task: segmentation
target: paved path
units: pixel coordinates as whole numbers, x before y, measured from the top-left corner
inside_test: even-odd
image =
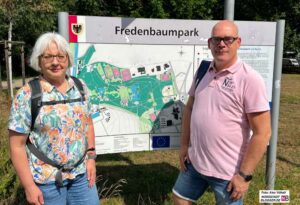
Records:
[[[23,84],[22,79],[15,79],[17,80],[13,80],[13,81],[12,85],[13,83],[13,88],[20,88]],[[3,89],[7,89],[7,81],[3,81],[1,82],[2,86]],[[30,77],[32,78],[26,78],[25,81],[26,83],[31,79],[34,77]]]

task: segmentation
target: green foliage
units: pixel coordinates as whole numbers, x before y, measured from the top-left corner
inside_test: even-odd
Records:
[[[13,21],[13,40],[25,41],[27,46],[26,54],[30,49],[39,35],[45,31],[57,31],[57,13],[60,11],[65,11],[75,15],[104,16],[110,16],[142,18],[159,18],[182,19],[223,19],[224,1],[218,0],[99,0],[68,0],[64,1],[54,0],[0,0],[0,40],[7,39],[8,23],[11,18]],[[265,1],[257,0],[246,0],[242,1],[235,1],[235,19],[240,20],[265,21],[275,21],[279,19],[286,19],[285,43],[284,50],[295,50],[300,52],[300,7],[299,0],[274,1],[270,0]]]
[[[12,166],[9,155],[8,142],[7,123],[9,107],[9,101],[7,101],[7,94],[1,93],[0,94],[0,108],[1,112],[0,125],[0,137],[1,135],[0,142],[0,171],[1,175],[0,180],[0,205],[1,203],[1,199],[8,198],[12,195],[16,189],[18,185],[18,183],[16,179],[16,175]]]
[[[272,1],[272,0],[265,1],[257,0],[246,0],[242,1],[236,1],[235,10],[235,19],[241,20],[264,21],[276,21],[283,18],[286,22],[285,27],[285,33],[284,50],[291,50],[295,51],[300,52],[300,21],[299,23],[300,15],[300,7],[299,0]]]
[[[114,16],[134,17],[153,18],[161,18],[184,19],[212,19],[212,9],[214,4],[218,0],[188,0],[184,1],[174,0],[115,0],[110,0],[94,1],[90,0],[86,2],[77,1],[74,8],[77,14],[85,15]],[[93,3],[93,7],[89,6]]]
[[[8,198],[14,191],[14,189],[17,184],[16,175],[9,159],[8,155],[4,155],[0,156],[1,159],[8,159],[6,160],[1,161],[0,165],[1,167],[0,169],[1,173],[5,173],[2,176],[0,180],[0,199],[3,198]]]
[[[5,21],[1,21],[0,25],[3,29],[1,32],[0,40],[7,39],[8,25],[10,21],[13,23],[13,40],[18,41],[25,41],[29,45],[33,45],[37,37],[42,33],[48,31],[56,31],[57,12],[63,7],[63,3],[61,1],[53,0],[50,1],[46,0],[37,0],[33,1],[23,0],[0,0],[0,10],[1,18]]]
[[[0,0],[0,40],[7,39],[9,21],[13,21],[13,40],[26,41],[25,53],[28,54],[36,39],[42,33],[48,31],[57,31],[57,13],[63,10],[75,15],[132,17],[183,19],[223,19],[224,1],[218,0],[67,0],[63,1],[57,0]],[[121,178],[126,177],[127,182],[120,198],[114,199],[106,204],[133,204],[137,201],[141,204],[171,204],[171,195],[170,191],[178,171],[177,154],[170,152],[152,152],[154,153],[123,154],[124,158],[133,156],[131,160],[135,165],[126,166],[126,160],[122,164],[117,166],[107,161],[98,161],[98,174],[103,174],[116,182]],[[280,115],[279,139],[276,189],[291,189],[291,200],[296,199],[300,202],[299,177],[299,141],[294,137],[299,135],[299,81],[299,75],[285,75],[283,90]],[[235,1],[235,20],[264,21],[275,21],[279,19],[286,19],[285,40],[284,49],[300,51],[300,5],[299,0],[274,1],[270,0],[263,1],[259,0],[246,0],[242,1]],[[19,193],[20,186],[9,159],[7,131],[8,105],[7,96],[0,94],[0,110],[1,114],[0,127],[0,172],[2,176],[0,180],[0,205],[6,199]],[[246,199],[246,204],[258,204],[257,190],[262,188],[265,167],[263,163],[258,169],[257,177],[252,184]],[[209,192],[202,198],[202,203],[208,204],[213,201],[213,195]],[[3,57],[2,47],[0,47],[0,64]],[[140,161],[137,159],[143,155],[149,155]],[[153,161],[153,159],[163,159],[160,161]],[[25,199],[20,197],[19,202]],[[149,165],[144,165],[145,160]],[[103,155],[103,159],[108,158]]]

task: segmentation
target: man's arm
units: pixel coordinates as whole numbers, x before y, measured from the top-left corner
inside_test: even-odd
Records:
[[[11,159],[14,167],[22,185],[24,188],[26,196],[27,201],[31,204],[37,205],[44,204],[43,195],[39,188],[38,188],[33,180],[33,178],[30,170],[27,156],[25,147],[26,145],[27,136],[28,135],[19,133],[9,130],[9,142]]]
[[[266,150],[267,145],[270,139],[271,133],[270,114],[269,110],[265,112],[253,113],[249,113],[247,116],[253,133],[247,149],[243,159],[240,167],[240,171],[246,175],[251,175],[254,171],[257,165],[263,156]],[[245,182],[244,178],[237,174],[232,178],[227,190],[232,191],[231,198],[234,199],[238,199],[242,197],[247,190],[250,182]]]
[[[253,173],[257,165],[263,156],[266,150],[271,134],[270,113],[268,110],[267,112],[257,113],[252,113],[248,114],[248,118],[253,134],[250,141],[241,165],[240,170],[242,172],[248,175]]]
[[[189,96],[187,103],[184,109],[182,121],[181,135],[180,146],[180,151],[179,155],[180,161],[180,165],[181,171],[185,171],[186,170],[185,161],[187,161],[189,162],[188,152],[188,148],[190,143],[190,127],[191,115],[193,107],[194,102],[194,98],[193,96]]]

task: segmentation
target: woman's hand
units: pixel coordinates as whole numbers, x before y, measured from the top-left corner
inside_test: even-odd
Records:
[[[26,196],[26,198],[29,204],[36,205],[42,205],[44,204],[44,200],[42,192],[35,184],[30,185],[32,186],[24,187]]]
[[[94,186],[96,178],[96,164],[95,159],[88,159],[86,163],[87,174],[87,178],[89,182],[89,186],[90,188]]]

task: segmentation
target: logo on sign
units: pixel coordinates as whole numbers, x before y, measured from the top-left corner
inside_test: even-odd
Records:
[[[71,24],[71,29],[73,34],[78,35],[82,32],[83,28],[83,24]]]
[[[170,146],[170,136],[153,136],[152,141],[152,148],[169,148]]]
[[[289,195],[282,195],[281,198],[281,202],[285,202],[289,201]]]
[[[262,203],[290,203],[289,190],[260,190],[259,193],[259,202]]]

